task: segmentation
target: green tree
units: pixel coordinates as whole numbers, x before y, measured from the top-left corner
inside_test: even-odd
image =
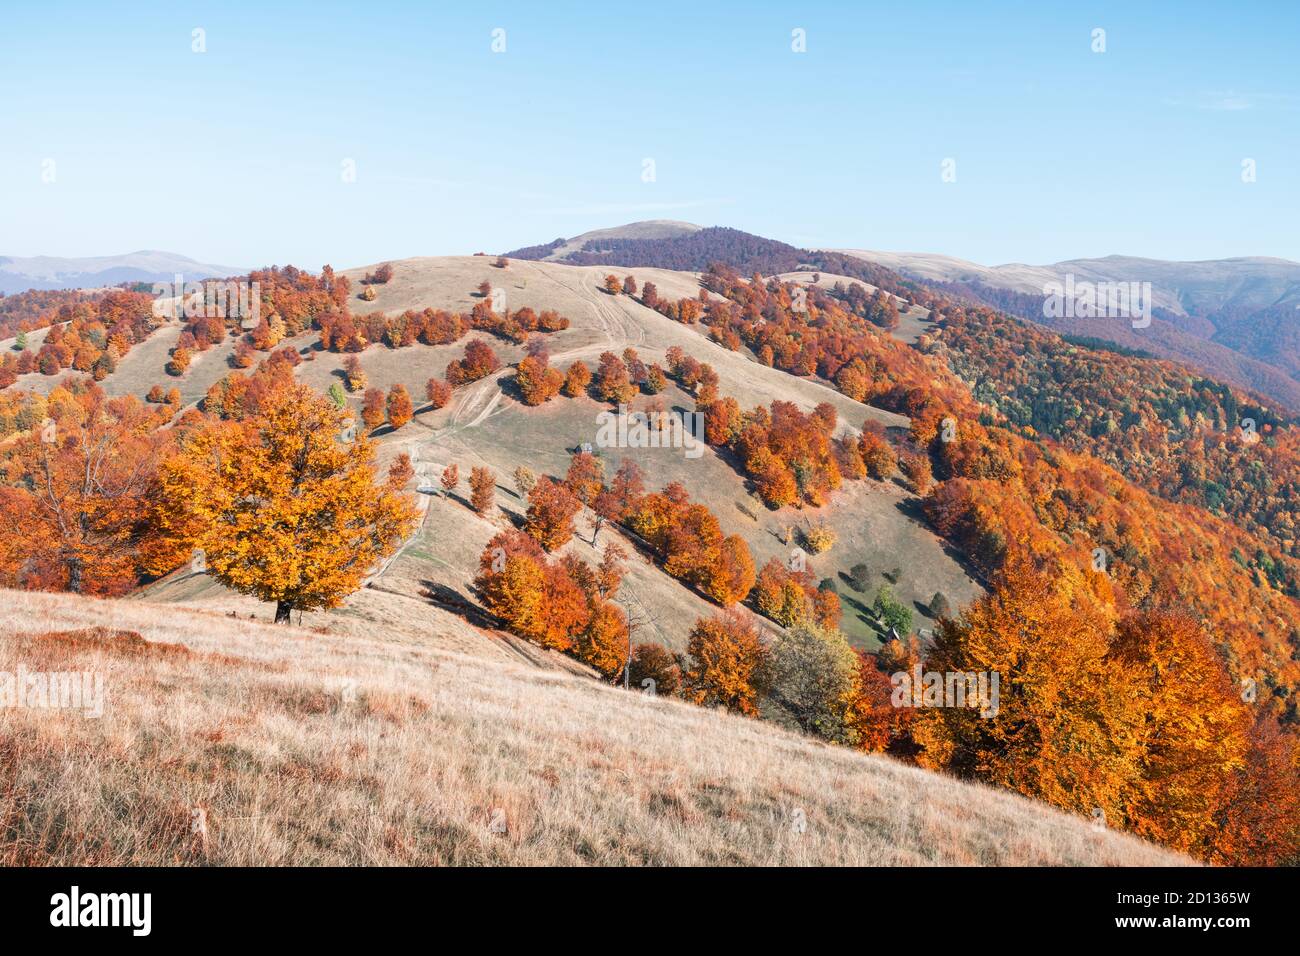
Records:
[[[873,611],[886,630],[892,627],[901,635],[905,636],[910,633],[912,626],[912,611],[905,605],[896,599],[889,585],[883,585],[878,593],[873,605]]]

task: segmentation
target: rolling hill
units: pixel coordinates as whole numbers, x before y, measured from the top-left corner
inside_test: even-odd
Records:
[[[520,663],[391,633],[382,626],[345,634],[266,624],[155,602],[93,600],[67,595],[5,592],[0,621],[0,671],[23,666],[100,672],[107,688],[102,717],[14,708],[0,710],[0,864],[7,865],[1029,865],[1181,865],[1186,858],[1007,793],[829,746],[748,719],[608,687],[579,675],[539,671]]]
[[[891,590],[927,644],[941,594],[951,609],[966,608],[986,593],[1013,547],[1072,562],[1098,544],[1120,557],[1114,579],[1139,597],[1156,587],[1178,589],[1214,627],[1230,674],[1266,673],[1268,707],[1289,715],[1295,668],[1286,657],[1295,615],[1293,563],[1190,503],[1168,508],[1130,481],[1167,482],[1167,474],[1124,477],[1128,445],[1102,444],[1112,419],[1155,415],[1176,425],[1205,411],[1221,431],[1244,405],[1223,386],[1192,380],[1171,363],[1113,359],[1013,319],[954,308],[921,283],[844,253],[809,252],[733,230],[651,223],[645,229],[598,231],[498,261],[487,255],[416,258],[348,270],[324,313],[294,312],[293,335],[270,344],[291,377],[361,412],[362,390],[342,392],[346,362],[355,361],[378,396],[401,384],[417,401],[411,421],[374,429],[381,473],[402,454],[410,458],[420,517],[416,530],[334,611],[301,613],[297,623],[326,642],[380,641],[413,659],[426,653],[459,655],[530,673],[533,681],[600,684],[586,665],[501,630],[474,578],[492,538],[526,523],[517,469],[562,478],[578,448],[595,440],[608,403],[581,389],[533,407],[524,403],[516,373],[528,337],[485,322],[452,339],[398,338],[421,313],[484,314],[556,310],[568,324],[527,341],[560,370],[634,349],[642,362],[671,366],[670,349],[707,363],[717,373],[716,392],[748,409],[781,400],[806,414],[831,408],[835,435],[854,439],[876,429],[904,455],[928,448],[924,483],[906,467],[846,481],[814,508],[766,507],[734,444],[716,442],[695,457],[678,448],[600,449],[607,477],[628,456],[640,466],[649,492],[675,485],[715,516],[722,535],[739,537],[758,567],[792,561],[791,542],[817,524],[837,532],[832,548],[808,558],[812,584],[837,591],[846,640],[867,653],[879,650],[889,631],[870,597]],[[668,573],[663,558],[623,524],[596,525],[592,510],[577,515],[576,532],[553,556],[595,566],[613,540],[630,556],[616,601],[631,626],[630,640],[682,653],[694,624],[719,612],[701,590]],[[147,326],[100,383],[107,394],[144,396],[156,386],[178,390],[182,407],[221,401],[212,387],[233,371],[237,334],[200,349],[178,377],[162,369],[183,330],[166,322]],[[183,567],[109,607],[144,605],[221,619],[269,618],[272,609]],[[491,346],[502,363],[498,369],[455,389],[445,407],[434,408],[419,397],[475,339]],[[464,493],[432,493],[449,465],[486,469],[495,483],[492,507],[475,510]],[[680,379],[629,400],[634,409],[695,410],[701,392]],[[354,320],[365,330],[361,343],[324,348],[335,322]],[[1097,423],[1073,445],[1049,440],[1085,410]],[[946,449],[935,433],[941,415],[959,416],[966,441]],[[660,303],[605,285],[610,271],[656,289]],[[64,377],[27,371],[14,388],[45,394]],[[785,287],[711,266],[729,255]],[[1084,392],[1067,381],[1096,367],[1115,379]],[[758,621],[770,640],[785,633],[765,609]],[[420,861],[463,852],[438,845],[415,852]],[[846,355],[860,364],[860,390],[845,376]],[[828,367],[800,356],[802,349],[842,362]],[[27,347],[40,350],[49,329],[29,333]],[[1110,449],[1110,470],[1087,456]],[[687,318],[685,306],[702,304],[703,319]],[[1158,370],[1160,387],[1134,388]],[[813,313],[793,308],[804,290]],[[307,708],[330,708],[313,692]],[[352,317],[334,310],[346,300]]]

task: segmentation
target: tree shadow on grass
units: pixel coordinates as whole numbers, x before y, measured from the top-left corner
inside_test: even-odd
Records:
[[[485,611],[473,603],[461,593],[444,584],[422,579],[421,584],[421,594],[436,606],[456,614],[474,626],[495,631],[499,627],[499,623]]]

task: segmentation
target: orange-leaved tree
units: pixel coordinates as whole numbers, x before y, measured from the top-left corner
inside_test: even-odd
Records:
[[[766,650],[752,621],[740,610],[732,610],[710,619],[698,619],[688,640],[689,668],[684,676],[685,688],[683,696],[695,703],[710,706],[718,706],[750,716],[757,715],[766,660]]]
[[[1083,572],[1060,563],[1048,574],[1017,557],[1003,568],[989,594],[966,609],[960,621],[943,620],[925,664],[927,672],[999,675],[999,704],[995,715],[970,706],[928,707],[918,712],[914,735],[922,750],[918,762],[999,785],[1084,815],[1117,822],[1140,774],[1138,740],[1142,727],[1128,668],[1118,666],[1110,654],[1116,609],[1093,594]]]
[[[375,562],[391,554],[414,526],[416,511],[411,499],[376,479],[373,446],[363,439],[349,445],[339,442],[345,413],[301,383],[287,383],[266,397],[258,414],[243,420],[211,423],[189,435],[159,469],[166,524],[174,536],[205,552],[207,569],[221,584],[277,604],[275,621],[288,622],[291,611],[334,607],[358,587]]]
[[[174,434],[156,430],[170,417],[170,409],[152,410],[132,396],[108,399],[97,385],[88,385],[73,394],[61,385],[49,394],[50,418],[10,445],[0,461],[0,476],[7,487],[0,489],[0,579],[10,585],[65,589],[78,593],[113,595],[123,593],[136,583],[138,570],[148,570],[148,552],[157,544],[144,519],[150,509],[156,461]]]
[[[396,429],[400,428],[410,421],[413,415],[413,404],[409,393],[403,384],[397,383],[391,389],[386,400],[388,421],[392,428]]]
[[[573,536],[573,519],[581,508],[581,503],[565,486],[543,475],[528,494],[529,505],[526,515],[525,530],[548,551],[552,551],[564,545]]]
[[[486,513],[492,506],[495,500],[496,479],[491,469],[486,467],[477,466],[472,468],[469,481],[471,489],[470,503],[473,509],[480,513]]]

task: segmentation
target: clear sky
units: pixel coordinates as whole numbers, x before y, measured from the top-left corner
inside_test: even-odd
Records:
[[[1116,3],[614,2],[269,4],[227,3],[6,3],[0,14],[0,255],[87,256],[160,248],[222,265],[354,266],[405,256],[494,252],[638,219],[667,218],[740,228],[800,245],[938,252],[986,263],[1039,262],[1115,253],[1185,260],[1261,254],[1300,260],[1300,7],[1299,3]],[[806,30],[806,53],[791,50],[794,29]],[[1093,52],[1093,29],[1105,29],[1105,53]],[[1241,181],[1246,159],[1255,160],[1256,182]],[[496,28],[505,30],[505,52],[491,50]],[[206,53],[193,53],[195,28],[203,29]],[[955,182],[942,181],[946,159],[955,160]],[[654,182],[643,181],[645,159],[654,160]]]

